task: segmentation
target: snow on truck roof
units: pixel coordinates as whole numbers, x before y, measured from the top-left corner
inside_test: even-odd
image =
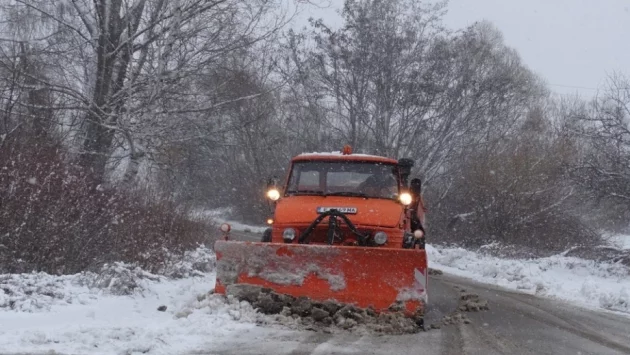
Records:
[[[381,156],[365,154],[344,154],[338,151],[336,152],[321,152],[303,153],[296,156],[291,160],[296,161],[321,160],[332,160],[363,161],[397,164],[397,160]]]

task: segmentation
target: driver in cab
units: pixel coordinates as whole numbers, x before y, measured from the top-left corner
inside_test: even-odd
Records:
[[[391,176],[387,176],[375,174],[369,177],[362,183],[358,187],[358,192],[364,193],[367,197],[395,198],[397,193],[398,187],[396,180]]]

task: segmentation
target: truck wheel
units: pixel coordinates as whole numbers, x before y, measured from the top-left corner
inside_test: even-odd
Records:
[[[272,236],[272,230],[271,228],[267,228],[263,233],[263,235],[261,241],[262,242],[271,242]]]

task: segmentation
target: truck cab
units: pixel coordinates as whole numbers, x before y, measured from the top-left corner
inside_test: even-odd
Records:
[[[274,214],[270,220],[271,226],[265,233],[262,241],[278,243],[322,244],[354,246],[397,248],[412,248],[419,245],[423,247],[424,230],[415,217],[415,203],[419,198],[419,191],[412,191],[408,185],[408,179],[413,162],[408,159],[397,160],[380,156],[360,154],[353,154],[347,145],[342,152],[300,154],[291,160],[289,171],[282,187],[272,183],[268,187],[267,196],[272,201]]]

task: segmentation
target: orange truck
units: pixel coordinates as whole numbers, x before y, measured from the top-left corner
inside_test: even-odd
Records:
[[[425,247],[424,215],[419,179],[409,180],[413,161],[409,159],[397,160],[385,157],[353,153],[348,145],[341,152],[301,154],[292,158],[286,182],[280,186],[275,180],[269,183],[267,197],[272,203],[274,212],[268,223],[272,225],[263,235],[260,242],[229,241],[229,225],[222,226],[226,238],[216,242],[217,268],[216,293],[224,293],[228,285],[241,283],[263,286],[295,297],[306,296],[317,301],[332,300],[364,308],[371,307],[378,312],[397,310],[421,320],[427,300],[428,268]]]

